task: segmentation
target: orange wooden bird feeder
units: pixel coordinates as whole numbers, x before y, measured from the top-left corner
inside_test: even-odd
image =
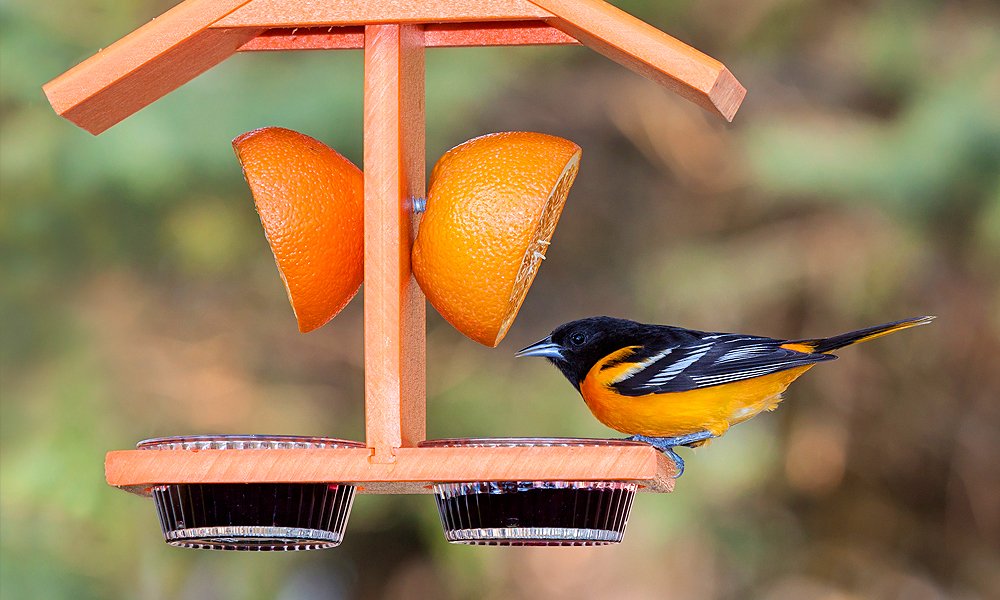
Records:
[[[364,49],[364,184],[365,190],[364,329],[366,441],[356,446],[226,450],[173,448],[108,452],[105,475],[110,485],[145,495],[160,484],[193,484],[347,482],[368,493],[426,493],[435,482],[506,481],[588,481],[633,482],[648,490],[667,492],[673,488],[673,462],[645,443],[485,446],[449,444],[420,447],[425,438],[425,301],[410,272],[410,253],[416,219],[407,199],[425,197],[424,49],[438,47],[583,44],[731,122],[746,92],[723,64],[601,0],[187,0],[43,86],[56,113],[97,135],[238,52],[321,49]]]

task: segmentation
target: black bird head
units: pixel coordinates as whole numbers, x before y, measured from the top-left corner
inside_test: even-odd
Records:
[[[537,356],[548,358],[579,391],[580,384],[594,365],[601,359],[613,352],[627,346],[643,344],[644,333],[650,326],[632,321],[603,316],[572,321],[559,326],[547,337],[517,352],[516,357]]]

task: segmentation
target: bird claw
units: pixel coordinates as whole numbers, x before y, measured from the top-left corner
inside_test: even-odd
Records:
[[[669,457],[674,461],[676,468],[676,473],[673,477],[674,479],[678,478],[684,473],[685,467],[685,461],[675,452],[674,447],[679,446],[685,446],[715,437],[710,431],[704,431],[696,433],[672,437],[649,437],[641,435],[632,435],[625,439],[629,441],[643,442],[649,444]]]

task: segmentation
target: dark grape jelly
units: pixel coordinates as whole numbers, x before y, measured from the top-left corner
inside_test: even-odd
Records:
[[[504,481],[500,482],[476,482],[442,483],[434,486],[439,513],[447,541],[456,543],[492,545],[597,545],[619,543],[623,537],[637,484],[628,482],[570,481]],[[616,440],[587,440],[560,438],[491,438],[462,440],[438,440],[423,443],[425,447],[477,446],[482,447],[612,445]]]
[[[229,550],[303,550],[335,547],[342,541],[355,492],[355,486],[339,483],[224,483],[220,484],[166,484],[154,486],[151,491],[166,543],[180,547]],[[142,450],[217,450],[362,447],[360,443],[333,439],[290,436],[193,436],[148,440],[137,445]]]

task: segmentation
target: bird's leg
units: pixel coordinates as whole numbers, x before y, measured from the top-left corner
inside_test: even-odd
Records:
[[[626,439],[632,441],[645,442],[661,450],[671,447],[678,446],[685,446],[710,439],[715,436],[710,431],[705,430],[699,432],[671,437],[651,437],[640,435],[633,435]]]
[[[678,471],[674,478],[680,477],[684,473],[685,463],[673,449],[676,446],[685,446],[712,438],[715,435],[706,430],[685,435],[670,437],[649,437],[641,435],[634,435],[627,438],[627,440],[648,443],[670,457],[675,463]]]

